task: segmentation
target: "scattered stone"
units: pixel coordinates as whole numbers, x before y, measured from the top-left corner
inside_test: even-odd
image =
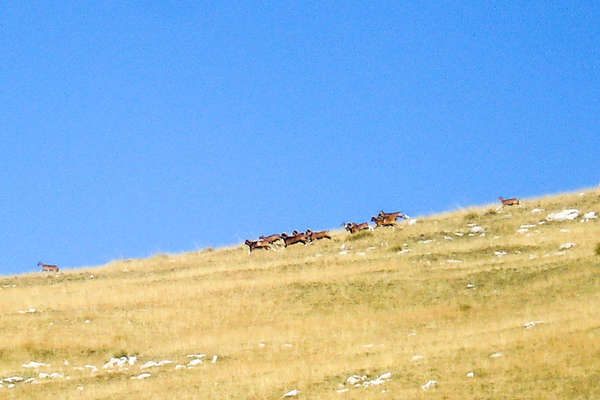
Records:
[[[135,356],[122,356],[124,357],[116,358],[112,358],[102,366],[104,369],[115,368],[115,367],[120,368],[124,367],[126,365],[130,365],[130,366],[134,365],[137,361],[137,357]]]
[[[466,287],[469,289],[474,288],[475,288],[475,285],[471,283],[468,283]]]
[[[140,369],[144,369],[152,367],[165,365],[174,363],[170,360],[164,360],[159,362],[150,361],[141,366]]]
[[[137,376],[134,376],[129,379],[133,380],[140,380],[148,378],[152,375],[148,373],[143,373]]]
[[[568,242],[563,244],[559,247],[559,250],[565,250],[573,248],[575,245],[574,243]]]
[[[339,389],[335,391],[338,393],[344,393],[349,391],[351,389],[347,388],[343,388],[345,389]]]
[[[568,229],[560,229],[560,232],[566,233],[570,233],[570,230]]]
[[[525,329],[530,329],[536,326],[536,325],[544,323],[544,321],[531,321],[524,324],[524,326]]]
[[[193,360],[188,363],[188,367],[195,366],[200,364],[204,362],[203,361],[202,359],[195,359]]]
[[[95,372],[99,369],[95,366],[91,365],[85,365],[84,367],[88,369],[91,369],[91,372]]]
[[[593,211],[592,211],[585,213],[583,216],[583,221],[587,221],[592,219],[596,219],[598,218],[595,212]]]
[[[453,239],[452,237],[448,235],[444,235],[444,239],[447,240],[453,240]]]
[[[572,220],[576,219],[579,215],[579,210],[575,209],[565,209],[565,210],[555,213],[550,213],[546,218],[546,220],[550,222],[553,221],[563,221]]]
[[[507,255],[507,252],[505,251],[495,251],[494,253],[495,255],[500,257],[503,256]]]
[[[421,386],[422,390],[429,390],[436,387],[438,384],[438,382],[434,380],[430,380],[425,384]]]
[[[206,357],[206,354],[190,354],[186,356],[189,358],[202,358]]]
[[[23,314],[30,313],[34,313],[38,311],[34,308],[31,308],[27,310],[19,310],[18,313]]]
[[[6,383],[7,383],[11,384],[20,382],[24,381],[24,378],[18,376],[14,376],[14,377],[3,378],[2,380]]]
[[[427,244],[433,242],[433,240],[431,239],[427,239],[429,240],[424,240],[420,242],[423,244]]]
[[[28,363],[22,365],[23,368],[36,368],[45,367],[49,367],[50,365],[48,364],[32,361]]]
[[[461,237],[465,235],[461,232],[455,232],[454,234],[459,237]]]
[[[452,259],[448,259],[447,262],[450,263],[463,263],[463,261],[461,260]]]
[[[295,389],[292,390],[286,393],[282,396],[282,398],[291,397],[297,396],[300,392],[299,390]]]
[[[535,209],[531,210],[531,213],[540,213],[544,211],[546,209],[540,208],[533,208]]]
[[[470,229],[470,232],[474,234],[477,233],[481,233],[485,232],[485,229],[483,227],[476,225]]]
[[[348,254],[348,251],[344,250],[337,253],[340,255],[344,255]]]
[[[179,364],[175,366],[176,371],[177,370],[181,369],[185,369],[187,367],[184,365]]]

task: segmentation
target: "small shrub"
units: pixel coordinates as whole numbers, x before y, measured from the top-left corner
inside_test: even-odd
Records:
[[[475,211],[467,213],[464,217],[463,216],[464,221],[473,221],[479,218],[479,216]]]
[[[352,235],[348,238],[346,239],[349,241],[353,241],[362,239],[370,237],[374,236],[372,235],[374,234],[370,231],[362,231]]]
[[[392,247],[388,250],[391,252],[398,252],[403,250],[403,246],[401,245],[397,245]]]
[[[598,243],[595,248],[595,254],[599,256],[600,256],[600,243]]]
[[[115,351],[112,353],[112,357],[116,358],[127,357],[129,354],[126,350],[122,349],[121,350]]]
[[[487,216],[491,216],[496,215],[498,214],[496,210],[492,208],[486,211],[484,215]]]
[[[468,304],[461,304],[463,303],[459,304],[459,310],[463,312],[465,312],[471,310],[472,306]]]

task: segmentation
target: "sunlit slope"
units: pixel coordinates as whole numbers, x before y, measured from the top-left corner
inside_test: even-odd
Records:
[[[52,274],[37,274],[0,278],[0,398],[69,398],[278,399],[292,390],[296,399],[395,399],[408,398],[449,399],[533,399],[548,398],[577,399],[600,398],[600,259],[595,250],[600,241],[598,219],[582,217],[590,211],[600,212],[600,191],[594,190],[527,200],[519,207],[484,206],[420,219],[415,223],[352,235],[337,230],[333,240],[268,252],[258,250],[249,255],[245,246],[113,262],[103,267]],[[547,222],[549,213],[576,208],[580,215],[573,220]],[[124,357],[109,364],[111,357]]]

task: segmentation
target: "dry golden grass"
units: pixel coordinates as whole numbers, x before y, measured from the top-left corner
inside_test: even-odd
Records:
[[[595,367],[600,357],[598,220],[539,223],[551,212],[574,207],[583,212],[600,210],[600,192],[587,189],[584,194],[574,193],[527,200],[520,206],[496,211],[497,205],[483,206],[419,219],[416,224],[380,229],[357,238],[337,230],[333,240],[268,252],[254,251],[250,256],[242,246],[174,255],[158,255],[148,259],[115,261],[103,267],[48,274],[33,274],[0,278],[0,379],[11,377],[35,378],[34,383],[1,384],[0,398],[122,399],[126,398],[221,399],[277,399],[292,389],[301,390],[298,399],[398,399],[402,398],[453,399],[535,399],[546,398],[579,399],[600,398],[600,374]],[[355,373],[372,379],[391,371],[391,379],[380,385],[356,388],[345,381]],[[139,361],[132,367],[108,370],[102,367],[112,356],[137,355]],[[206,353],[205,362],[193,368],[174,369],[176,364],[188,364],[187,354]],[[173,360],[173,364],[141,370],[140,366],[149,361]],[[51,365],[30,370],[22,365],[33,360]],[[469,234],[473,224],[483,227],[486,233]],[[39,378],[39,372],[63,374],[57,378]],[[432,390],[421,389],[430,379],[439,382]],[[144,380],[130,380],[144,371],[152,375]],[[560,250],[561,244],[574,242],[572,249]],[[523,325],[531,321],[543,321],[528,329]],[[517,232],[523,224],[533,225],[525,232]],[[18,313],[35,307],[35,313]]]

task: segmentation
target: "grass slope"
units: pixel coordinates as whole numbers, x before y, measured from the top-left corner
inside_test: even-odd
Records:
[[[338,230],[333,240],[268,252],[257,251],[249,255],[242,246],[141,259],[116,261],[102,267],[51,274],[32,274],[0,278],[0,380],[0,398],[122,399],[129,398],[220,399],[276,399],[296,388],[298,399],[466,399],[535,399],[546,398],[579,399],[600,398],[600,374],[596,365],[600,357],[600,293],[598,220],[541,223],[549,213],[575,207],[582,212],[600,211],[600,191],[595,190],[527,200],[520,206],[496,211],[496,204],[418,219],[417,223],[351,236]],[[111,357],[137,355],[138,363],[124,367],[102,368]],[[357,387],[346,380],[352,375],[359,375],[359,385],[388,372],[392,375],[375,385]],[[188,369],[188,354],[206,353],[205,361]],[[141,369],[144,362],[165,360],[174,363]],[[23,367],[32,360],[50,365],[34,368]],[[11,386],[10,376],[31,380]],[[428,391],[421,388],[429,381],[436,381]],[[572,248],[560,250],[563,243],[575,243]],[[149,372],[147,379],[130,379]],[[53,379],[42,374],[58,373]]]

